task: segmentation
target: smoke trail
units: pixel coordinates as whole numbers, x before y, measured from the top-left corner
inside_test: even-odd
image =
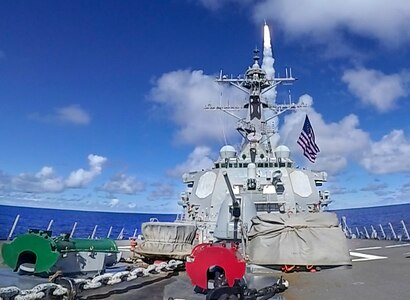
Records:
[[[268,79],[272,79],[274,77],[275,73],[274,64],[275,60],[273,57],[271,42],[270,32],[269,28],[267,24],[265,24],[264,27],[264,38],[263,45],[264,43],[263,56],[262,69],[264,69],[267,75]]]
[[[263,45],[264,43],[263,56],[262,67],[265,71],[269,80],[275,77],[275,71],[274,66],[275,60],[273,56],[271,42],[270,31],[268,26],[265,22],[264,29],[264,38]],[[273,122],[273,129],[275,133],[270,139],[271,144],[274,148],[278,142],[280,137],[278,133],[278,119],[279,118],[275,117],[272,122]],[[276,88],[271,89],[271,90],[264,94],[268,103],[275,104],[276,100],[277,93]],[[273,115],[271,114],[273,113],[267,112],[265,117],[267,118]]]

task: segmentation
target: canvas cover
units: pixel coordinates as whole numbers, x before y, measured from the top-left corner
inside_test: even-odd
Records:
[[[327,212],[319,213],[277,214],[262,214],[252,219],[252,225],[248,234],[248,242],[246,251],[249,256],[251,263],[262,265],[301,265],[330,266],[351,265],[351,261],[347,245],[346,239],[339,225],[336,214]]]
[[[148,222],[142,224],[142,231],[144,238],[144,242],[137,246],[136,251],[139,254],[151,258],[167,258],[182,259],[191,253],[193,247],[192,245],[196,235],[196,226],[193,224],[170,222]]]

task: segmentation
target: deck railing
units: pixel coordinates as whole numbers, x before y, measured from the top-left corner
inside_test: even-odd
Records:
[[[400,226],[394,227],[391,222],[383,225],[378,223],[378,226],[371,225],[363,226],[355,226],[354,229],[348,226],[347,218],[343,216],[341,219],[340,225],[343,231],[347,238],[356,239],[354,238],[366,239],[389,240],[406,241],[410,241],[410,238],[408,230],[404,220],[400,220]]]
[[[126,236],[125,233],[125,229],[123,226],[115,239],[119,240],[127,238],[133,238],[137,237],[137,234],[138,228],[133,229],[133,235],[131,236]],[[12,225],[6,240],[10,240],[14,237],[14,233],[18,223],[20,219],[20,215],[17,215]],[[92,239],[96,238],[100,238],[102,236],[97,236],[97,229],[99,226],[97,223],[93,228],[88,238]],[[78,223],[74,222],[70,232],[70,238],[73,238],[75,234],[77,227]],[[101,235],[104,237],[110,238],[111,234],[112,234],[113,226],[110,226],[106,235]],[[52,218],[48,223],[47,230],[48,231],[52,230],[52,228],[54,221]]]

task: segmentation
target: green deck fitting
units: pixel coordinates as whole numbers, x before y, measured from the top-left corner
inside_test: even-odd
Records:
[[[35,265],[34,272],[37,273],[50,272],[53,267],[63,254],[73,252],[88,252],[117,253],[119,252],[117,245],[112,239],[71,239],[67,234],[52,238],[50,231],[34,230],[30,230],[27,234],[17,236],[11,243],[2,245],[2,254],[4,263],[17,272],[18,267],[23,263],[31,263]]]
[[[4,244],[2,248],[2,254],[5,264],[16,271],[20,264],[19,259],[27,254],[31,255],[35,255],[35,265],[35,273],[49,272],[52,266],[56,263],[59,258],[60,254],[57,250],[55,242],[46,234],[42,235],[32,233],[28,233],[16,237],[10,244]]]

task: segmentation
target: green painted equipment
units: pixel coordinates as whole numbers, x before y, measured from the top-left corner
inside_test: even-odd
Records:
[[[5,263],[7,265],[15,271],[28,271],[34,273],[52,273],[56,271],[61,271],[65,273],[94,272],[98,272],[102,270],[107,266],[115,264],[120,259],[120,253],[117,246],[113,240],[109,239],[71,239],[68,234],[52,238],[50,231],[31,229],[27,233],[17,236],[11,243],[2,245],[2,256]]]

